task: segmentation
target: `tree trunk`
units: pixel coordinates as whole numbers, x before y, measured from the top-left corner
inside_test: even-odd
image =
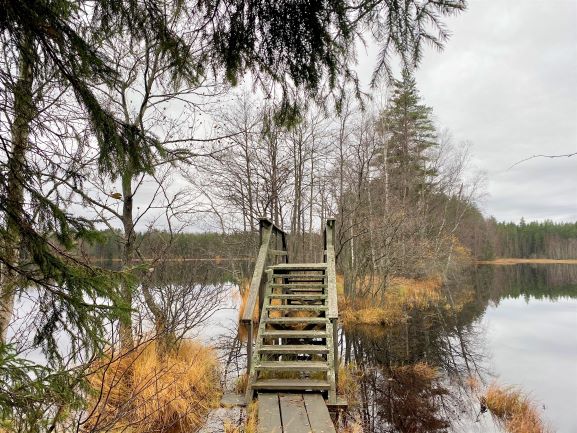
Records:
[[[124,231],[124,242],[122,254],[122,269],[125,270],[131,266],[134,256],[135,247],[134,244],[134,225],[132,212],[133,208],[132,177],[131,170],[127,169],[122,175],[123,212],[122,216],[122,220]],[[132,318],[130,314],[128,316],[120,320],[119,332],[120,336],[121,351],[124,353],[134,348],[134,341],[132,331]],[[132,307],[132,292],[133,288],[131,284],[124,282],[121,286],[121,296],[128,306]]]
[[[172,350],[173,350],[176,344],[176,337],[174,332],[170,329],[169,329],[167,316],[161,307],[156,302],[148,284],[143,281],[142,286],[141,284],[143,296],[148,308],[154,317],[156,338],[157,338],[157,348],[156,350],[158,358],[162,359]]]
[[[30,123],[34,117],[33,96],[33,67],[32,62],[33,40],[31,35],[27,34],[22,37],[20,49],[19,68],[19,77],[14,89],[14,119],[11,130],[12,152],[8,155],[6,184],[7,196],[5,205],[6,211],[6,238],[3,246],[7,267],[0,275],[0,328],[1,342],[6,343],[8,327],[13,315],[15,296],[18,286],[18,273],[10,267],[17,267],[20,260],[21,233],[20,228],[24,214],[24,179],[26,156],[29,146]]]

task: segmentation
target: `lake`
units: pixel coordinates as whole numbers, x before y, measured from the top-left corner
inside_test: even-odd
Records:
[[[523,264],[508,266],[481,265],[468,274],[456,279],[445,288],[454,303],[452,308],[444,304],[433,310],[414,312],[406,323],[393,328],[357,327],[340,329],[340,357],[354,368],[359,389],[359,403],[347,413],[348,419],[357,418],[368,433],[401,432],[425,432],[486,433],[502,431],[487,412],[481,414],[479,396],[494,380],[501,385],[518,385],[535,401],[540,413],[553,430],[562,433],[577,433],[577,265],[558,264],[536,265]],[[238,288],[231,283],[232,274],[212,265],[195,266],[195,274],[201,273],[203,283],[213,287],[219,286],[228,293],[216,313],[199,333],[203,339],[217,345],[222,356],[223,382],[230,386],[245,367],[244,344],[237,340]],[[19,317],[24,321],[29,311],[22,299]],[[175,264],[170,266],[191,269],[190,265]],[[249,269],[242,269],[240,274],[249,275]],[[172,276],[181,275],[171,271]]]
[[[479,399],[483,389],[495,381],[501,385],[519,386],[531,396],[543,418],[554,432],[577,433],[577,265],[530,265],[524,264],[509,266],[481,265],[472,274],[449,287],[458,307],[454,309],[439,308],[434,312],[414,313],[406,324],[385,331],[369,327],[356,327],[344,330],[342,337],[342,354],[347,361],[357,366],[362,373],[360,380],[361,403],[355,414],[369,432],[491,432],[502,431],[488,412],[481,413]],[[437,368],[439,377],[432,379],[422,365]],[[476,390],[471,389],[470,383],[476,383]]]

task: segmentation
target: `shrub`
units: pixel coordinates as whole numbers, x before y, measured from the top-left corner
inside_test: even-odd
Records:
[[[549,429],[542,420],[536,405],[530,398],[517,388],[513,387],[501,387],[496,384],[492,384],[488,389],[484,397],[485,403],[487,407],[495,418],[504,425],[505,429],[511,433],[549,433]]]
[[[86,431],[129,431],[133,433],[160,432],[175,433],[194,430],[203,423],[210,409],[218,406],[220,397],[218,363],[215,351],[195,341],[183,341],[177,350],[162,357],[157,356],[157,341],[149,341],[127,354],[109,353],[94,364],[95,372],[88,378],[95,392],[89,402],[89,417],[85,425]]]

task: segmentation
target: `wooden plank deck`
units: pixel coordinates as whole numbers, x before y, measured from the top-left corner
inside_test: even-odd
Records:
[[[325,402],[320,394],[289,394],[259,393],[258,398],[259,403],[257,433],[336,433],[335,429]]]

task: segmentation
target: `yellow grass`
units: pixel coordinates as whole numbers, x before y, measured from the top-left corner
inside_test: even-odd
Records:
[[[236,380],[234,384],[234,391],[239,394],[244,394],[246,391],[248,383],[248,377],[249,377],[248,373],[242,373]]]
[[[250,290],[250,279],[243,279],[239,285],[240,292],[241,294],[241,298],[239,308],[239,321],[243,317]],[[253,314],[253,320],[258,321],[259,318],[258,303],[257,301]]]
[[[364,299],[352,301],[344,297],[339,298],[339,307],[344,325],[359,324],[393,326],[406,320],[409,312],[414,309],[425,309],[444,301],[444,297],[442,293],[442,281],[440,277],[433,277],[420,280],[396,277],[390,280],[390,283],[377,306],[374,299]]]
[[[95,363],[95,372],[88,378],[94,391],[89,403],[89,417],[85,426],[87,430],[104,430],[114,432],[128,431],[132,433],[160,432],[175,433],[193,431],[203,424],[210,409],[218,406],[220,397],[218,363],[215,351],[197,342],[189,341],[183,342],[175,353],[169,354],[161,360],[157,355],[155,340],[142,345],[130,353],[121,356],[109,355]],[[132,367],[132,375],[126,374]]]
[[[247,302],[249,293],[250,283],[250,279],[243,279],[239,285],[240,291],[240,300],[238,316],[239,320],[239,337],[242,341],[246,341],[248,334],[248,330],[244,324],[240,321],[243,317]],[[257,302],[254,309],[253,316],[253,322],[258,322],[260,316],[259,311],[258,302]]]
[[[411,382],[421,382],[429,384],[431,383],[439,377],[439,372],[435,367],[431,366],[425,362],[418,362],[418,363],[411,365],[392,367],[392,375],[397,381],[401,381],[402,379],[409,378]]]
[[[342,364],[339,366],[337,388],[337,393],[345,398],[350,406],[358,403],[359,381],[360,370],[353,364]]]
[[[549,429],[542,420],[536,405],[531,399],[520,390],[514,387],[501,387],[493,383],[488,389],[484,397],[487,407],[491,412],[504,426],[507,431],[511,433],[549,433]]]
[[[345,426],[339,429],[338,430],[339,433],[363,433],[364,431],[362,423],[359,416],[357,414],[351,421],[347,422]]]
[[[516,258],[499,258],[492,260],[482,260],[475,262],[478,264],[503,265],[528,264],[577,264],[577,259],[554,259],[536,258],[532,259]]]

